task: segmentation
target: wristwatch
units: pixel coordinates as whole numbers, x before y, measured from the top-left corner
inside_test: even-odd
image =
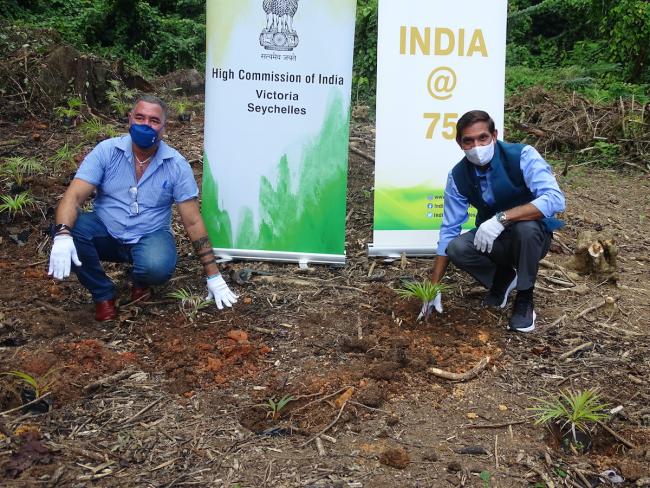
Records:
[[[509,223],[506,213],[502,211],[498,212],[497,212],[495,216],[498,222],[502,224],[505,228]]]
[[[54,226],[55,234],[56,234],[62,231],[66,230],[69,232],[71,232],[71,227],[66,224],[58,224]]]

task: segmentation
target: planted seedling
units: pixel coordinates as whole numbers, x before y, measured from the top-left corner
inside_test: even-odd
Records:
[[[111,107],[117,115],[120,120],[124,120],[132,106],[134,100],[137,94],[137,91],[132,89],[127,89],[120,80],[115,79],[109,81],[111,88],[106,93],[107,98]]]
[[[24,405],[35,400],[40,399],[51,390],[56,381],[51,375],[62,368],[54,368],[49,370],[44,374],[40,376],[31,374],[17,370],[1,373],[1,375],[15,377],[23,383],[23,387],[20,392],[20,396]],[[51,406],[51,400],[47,399],[43,399],[28,406],[25,410],[37,413],[44,413],[50,410]]]
[[[559,397],[555,396],[549,399],[535,398],[538,404],[528,409],[533,412],[535,419],[535,424],[545,424],[561,437],[562,445],[569,451],[575,450],[579,452],[584,452],[590,448],[593,429],[598,422],[605,420],[609,417],[608,411],[610,406],[602,401],[597,390],[589,389],[582,391],[575,391],[571,390],[561,391]]]
[[[434,300],[437,295],[448,290],[450,286],[440,283],[434,283],[429,280],[425,280],[421,282],[411,281],[413,282],[407,282],[402,289],[395,290],[402,299],[419,298],[424,306],[433,300]]]
[[[64,125],[71,126],[80,114],[80,110],[82,103],[81,98],[76,98],[67,99],[66,106],[62,106],[56,107],[54,109],[55,114],[62,119]]]
[[[270,398],[265,406],[268,410],[267,415],[267,419],[269,416],[273,420],[277,420],[279,417],[282,411],[288,403],[294,400],[294,397],[290,395],[284,395],[280,400],[276,402],[274,398]]]
[[[12,178],[15,184],[20,189],[24,188],[23,187],[25,176],[32,175],[42,172],[44,168],[42,164],[34,158],[16,157],[10,157],[5,159],[0,170],[3,176]]]
[[[88,142],[96,142],[100,140],[117,136],[118,132],[113,125],[103,123],[98,119],[93,118],[88,120],[79,126],[79,128]]]
[[[169,298],[173,298],[179,300],[179,310],[192,322],[200,310],[209,306],[211,302],[206,300],[200,296],[192,294],[188,289],[181,288],[172,292],[167,295]]]
[[[75,161],[75,157],[79,151],[81,146],[79,145],[72,147],[66,142],[64,145],[60,147],[50,159],[56,169],[61,169],[62,167],[71,166]]]
[[[0,199],[3,203],[0,203],[0,212],[7,212],[10,219],[14,218],[17,214],[21,214],[25,213],[29,216],[28,208],[35,206],[35,201],[31,196],[28,190],[14,196],[8,195],[1,195]]]
[[[186,100],[183,99],[173,102],[173,107],[178,117],[179,121],[184,122],[189,122],[191,119],[191,113],[189,110],[191,107],[190,103]]]

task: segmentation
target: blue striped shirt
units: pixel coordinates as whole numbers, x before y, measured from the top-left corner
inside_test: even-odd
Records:
[[[191,167],[183,156],[161,140],[157,151],[139,181],[136,180],[131,138],[127,135],[100,142],[83,161],[75,176],[97,187],[97,195],[94,201],[94,210],[111,235],[124,243],[132,244],[137,243],[142,236],[166,228],[171,234],[171,220],[172,204],[186,201],[198,196],[198,188]]]
[[[546,217],[553,217],[555,213],[565,211],[565,198],[549,165],[532,146],[527,145],[522,149],[520,164],[526,186],[534,196],[532,203]],[[444,197],[443,219],[440,231],[437,251],[438,255],[446,256],[446,250],[450,241],[460,235],[462,224],[468,220],[469,201],[458,191],[451,172],[449,172]],[[476,169],[476,173],[479,178],[483,199],[490,205],[494,204],[494,195],[487,175],[492,169],[483,172]]]

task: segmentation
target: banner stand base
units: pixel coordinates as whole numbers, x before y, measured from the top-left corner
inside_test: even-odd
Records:
[[[381,257],[400,258],[404,254],[408,257],[432,257],[436,256],[437,247],[414,247],[408,248],[392,246],[379,246],[372,243],[368,245],[368,255],[372,257]]]
[[[264,261],[290,263],[296,263],[303,267],[309,264],[319,264],[339,266],[345,266],[346,262],[346,255],[289,252],[237,249],[229,249],[213,248],[214,253],[224,262],[240,260]]]

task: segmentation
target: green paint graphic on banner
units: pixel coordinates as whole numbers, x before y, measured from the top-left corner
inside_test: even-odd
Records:
[[[207,228],[212,245],[219,248],[232,248],[232,226],[230,218],[227,212],[220,210],[218,205],[219,199],[219,194],[218,185],[212,175],[209,162],[206,154],[204,157],[204,164],[202,200],[202,211],[204,222]]]
[[[428,186],[421,185],[404,189],[391,187],[375,188],[374,230],[439,230],[442,221],[444,189],[432,189]],[[474,228],[475,209],[470,208],[468,221],[463,225],[464,230]]]
[[[349,119],[349,113],[344,107],[342,96],[337,91],[328,104],[324,122],[319,134],[303,148],[303,158],[297,182],[293,185],[286,154],[278,161],[278,176],[275,184],[265,177],[261,178],[259,199],[260,221],[256,229],[251,208],[242,208],[242,217],[235,234],[235,239],[232,246],[222,246],[240,249],[329,254],[342,255],[345,250],[345,229]],[[218,208],[218,187],[207,172],[204,175],[204,214],[210,236],[215,246],[222,247],[221,242],[227,242],[232,235],[228,213]]]

